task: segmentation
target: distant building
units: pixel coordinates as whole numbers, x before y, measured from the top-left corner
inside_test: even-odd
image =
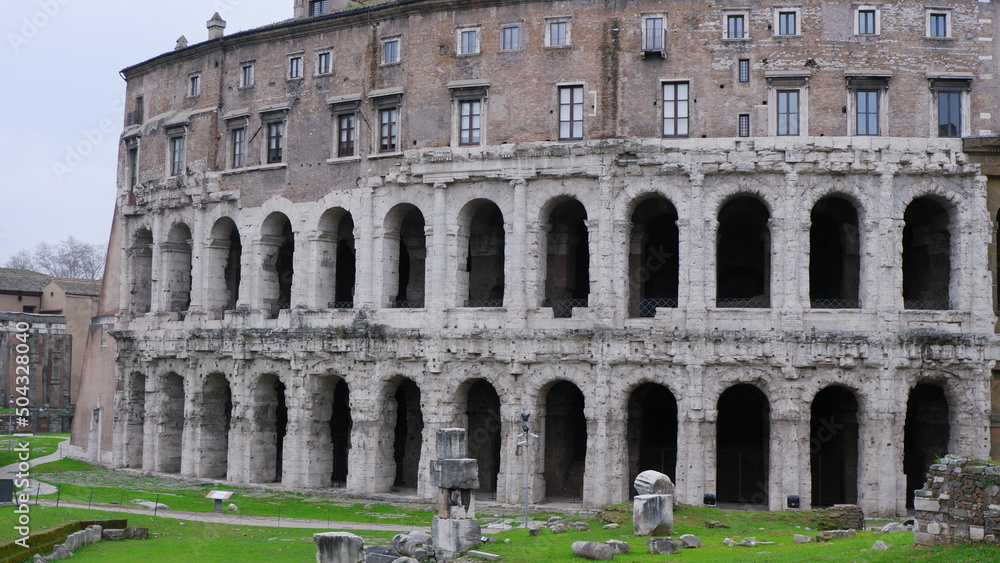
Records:
[[[696,505],[712,500],[782,509],[793,494],[807,507],[856,502],[870,515],[902,515],[934,457],[950,452],[986,457],[991,453],[990,384],[997,386],[996,220],[1000,211],[1000,62],[997,3],[971,0],[916,2],[639,0],[634,2],[401,0],[360,5],[294,0],[295,19],[227,36],[220,17],[209,21],[210,38],[124,69],[127,105],[120,152],[117,207],[100,313],[115,337],[86,374],[88,419],[78,418],[72,441],[78,454],[110,465],[191,476],[369,493],[398,490],[434,495],[427,476],[437,428],[465,426],[484,492],[518,503],[528,477],[534,502],[566,498],[591,506],[624,501],[639,470],[656,468],[676,478],[678,500]],[[518,440],[523,412],[538,437],[526,475]]]

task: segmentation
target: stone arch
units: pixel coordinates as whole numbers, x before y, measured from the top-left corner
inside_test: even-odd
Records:
[[[860,234],[857,208],[847,199],[838,195],[830,195],[818,201],[812,208],[810,230],[810,252],[809,283],[811,308],[860,308]]]
[[[166,241],[160,245],[160,251],[162,266],[160,277],[163,281],[163,296],[164,310],[172,312],[184,312],[189,309],[191,301],[192,277],[192,240],[190,228],[184,223],[177,223],[170,229]]]
[[[165,473],[179,473],[181,469],[183,436],[184,430],[185,414],[184,410],[185,400],[184,379],[175,372],[169,372],[160,377],[156,402],[157,406],[153,419],[154,431],[156,443],[153,449],[155,458],[154,470]]]
[[[354,221],[351,213],[341,208],[333,208],[325,211],[319,220],[317,242],[317,254],[319,265],[318,277],[316,281],[320,307],[349,309],[354,307],[354,298],[356,275],[356,253],[354,227]]]
[[[587,307],[590,290],[590,256],[587,211],[580,201],[571,197],[561,197],[546,206],[550,208],[544,228],[546,235],[546,254],[544,296],[543,307],[552,307],[554,317],[571,317],[573,307]]]
[[[628,261],[630,294],[629,317],[653,317],[657,307],[678,307],[679,266],[679,233],[677,225],[678,213],[673,204],[663,196],[649,195],[639,201],[631,215],[631,229]]]
[[[269,214],[263,222],[261,230],[261,241],[262,265],[260,285],[264,308],[270,313],[271,318],[277,318],[281,310],[290,308],[294,275],[295,236],[288,216],[281,212],[276,211]]]
[[[812,508],[827,507],[836,504],[856,504],[858,500],[859,456],[859,406],[856,396],[851,390],[839,385],[830,385],[815,395],[811,407],[810,430],[810,456]]]
[[[717,409],[718,414],[716,426],[717,468],[717,497],[719,502],[764,505],[768,504],[768,482],[770,431],[770,409],[768,399],[762,390],[752,384],[740,383],[727,388],[719,397]]]
[[[144,429],[146,417],[146,378],[144,374],[137,372],[129,375],[126,380],[124,390],[125,405],[122,413],[124,433],[124,439],[123,464],[125,468],[143,469]]]
[[[942,310],[950,308],[949,286],[951,279],[951,223],[949,209],[935,198],[924,196],[912,200],[904,212],[904,223],[902,241],[903,293],[904,309],[927,309]]]
[[[131,260],[131,274],[129,278],[131,285],[130,292],[131,298],[130,307],[133,314],[143,314],[151,311],[152,289],[153,253],[152,248],[154,242],[152,232],[148,229],[142,227],[134,235],[129,252]]]
[[[500,397],[494,386],[487,379],[475,379],[464,383],[459,388],[459,393],[464,395],[465,417],[468,439],[468,456],[478,461],[480,491],[489,494],[495,498],[501,464],[502,443],[501,438],[502,423],[500,411],[501,405]]]
[[[288,409],[285,385],[276,374],[265,374],[259,377],[253,388],[249,416],[251,443],[250,458],[254,461],[250,470],[252,482],[281,482],[283,476],[284,446],[288,423]]]
[[[427,246],[424,216],[418,208],[411,204],[398,204],[386,216],[384,224],[384,248],[383,252],[385,299],[390,306],[396,308],[423,308],[425,304],[425,291]]]
[[[224,311],[235,309],[240,297],[240,287],[242,276],[242,243],[238,227],[230,217],[221,217],[213,224],[206,250],[205,287],[206,308],[213,313],[216,318],[222,318]]]
[[[418,485],[422,435],[424,424],[421,403],[421,391],[413,380],[403,377],[390,384],[387,408],[387,420],[393,428],[393,459],[395,467],[395,475],[393,483],[393,490],[415,490]]]
[[[548,501],[565,500],[582,501],[588,437],[588,426],[585,413],[585,398],[581,390],[573,383],[563,380],[551,383],[545,391],[544,450],[544,469],[545,497]]]
[[[913,508],[914,490],[923,488],[927,470],[934,460],[947,454],[950,436],[950,409],[945,389],[937,383],[919,383],[911,389],[907,402],[906,416],[904,426],[904,451],[903,468],[906,478],[906,508]]]
[[[677,439],[678,431],[678,408],[676,399],[668,388],[659,384],[647,382],[635,388],[629,395],[627,436],[628,452],[628,478],[630,487],[638,473],[647,470],[655,470],[667,475],[676,482]]]
[[[769,229],[770,212],[762,200],[753,195],[741,194],[728,200],[720,209],[718,217],[717,252],[717,307],[770,307],[771,236]]]
[[[504,296],[505,239],[504,216],[498,205],[489,199],[477,199],[468,203],[459,215],[459,232],[458,245],[460,257],[464,254],[465,261],[460,259],[457,283],[462,305],[468,307],[502,307]]]
[[[197,452],[198,457],[196,476],[204,478],[226,479],[228,476],[230,436],[232,425],[233,402],[231,385],[223,373],[213,372],[206,377],[203,384],[199,411],[192,418],[196,423],[195,431],[198,437]]]

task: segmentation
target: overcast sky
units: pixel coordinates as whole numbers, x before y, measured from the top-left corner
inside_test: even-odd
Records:
[[[0,124],[0,265],[20,249],[32,249],[40,242],[56,242],[70,236],[104,247],[108,241],[114,207],[117,155],[122,127],[125,84],[118,71],[172,49],[179,35],[185,35],[191,45],[208,39],[205,24],[217,10],[227,22],[227,34],[291,18],[293,0],[0,0],[0,27],[3,35],[0,47],[0,96],[3,114]]]

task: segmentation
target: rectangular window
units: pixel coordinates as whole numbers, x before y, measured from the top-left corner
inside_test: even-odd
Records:
[[[738,119],[738,137],[750,137],[750,114],[739,114]]]
[[[689,85],[686,81],[677,83],[663,83],[663,137],[686,137],[689,133]]]
[[[478,53],[478,29],[466,29],[459,32],[459,54],[473,54]]]
[[[138,148],[134,146],[129,148],[127,154],[128,172],[128,187],[132,188],[137,185],[138,163],[137,159],[138,155]]]
[[[246,135],[247,129],[244,127],[232,130],[231,135],[231,168],[237,168],[245,167],[246,162]]]
[[[876,11],[869,9],[858,9],[857,34],[862,35],[874,35],[877,33],[876,28]]]
[[[302,77],[302,57],[297,56],[289,58],[289,71],[288,75],[289,79],[297,79]]]
[[[945,12],[929,12],[928,27],[928,36],[931,37],[942,38],[949,37],[948,30],[948,14]]]
[[[502,28],[502,41],[501,45],[502,50],[516,50],[521,48],[520,39],[520,26],[516,25],[512,25],[510,26],[506,26]]]
[[[856,103],[856,135],[879,135],[879,91],[867,90],[858,90],[855,97]]]
[[[741,39],[745,38],[745,14],[731,14],[726,17],[727,27],[727,32],[726,37],[732,39]]]
[[[399,39],[389,39],[383,41],[383,64],[393,64],[399,62]]]
[[[579,140],[583,138],[583,86],[565,86],[559,88],[559,140]]]
[[[195,74],[190,76],[189,81],[189,96],[196,96],[200,95],[200,74]]]
[[[777,93],[777,135],[788,136],[799,135],[799,100],[800,92],[797,90],[779,90]]]
[[[337,152],[337,157],[350,157],[355,155],[355,114],[350,114],[340,115],[337,120],[337,137],[338,141]]]
[[[328,0],[319,0],[317,1],[310,1],[309,6],[309,10],[310,16],[316,16],[323,15],[328,13]]]
[[[283,161],[283,151],[284,121],[271,122],[267,124],[267,164],[280,163]]]
[[[746,83],[750,81],[750,59],[739,59],[739,82]]]
[[[459,145],[476,145],[480,144],[481,123],[481,100],[471,100],[467,101],[461,101],[459,109],[460,113],[459,140]]]
[[[938,106],[938,136],[956,138],[961,136],[962,129],[961,118],[961,92],[946,91],[944,92],[937,92]]]
[[[329,52],[323,52],[318,54],[317,59],[317,74],[327,74],[331,72],[332,64],[331,65],[332,58],[332,54]]]
[[[169,142],[170,146],[170,176],[178,176],[182,174],[184,170],[184,162],[185,140],[184,136],[178,136],[174,137],[171,137]]]
[[[660,17],[647,17],[644,20],[643,41],[644,39],[643,49],[647,51],[662,51],[664,48],[664,18]]]
[[[379,110],[379,122],[380,126],[379,133],[380,138],[379,147],[379,152],[393,152],[397,150],[398,144],[397,120],[398,116],[398,108],[393,107]]]
[[[556,22],[549,22],[548,30],[549,32],[549,46],[563,46],[568,45],[568,22],[564,21],[558,21]]]
[[[780,11],[778,14],[778,35],[798,35],[797,24],[797,12],[791,11]]]
[[[253,85],[254,81],[254,66],[252,62],[250,63],[243,63],[241,70],[241,78],[240,87],[248,87]]]

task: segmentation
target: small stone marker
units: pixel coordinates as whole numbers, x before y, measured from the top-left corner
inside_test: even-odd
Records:
[[[316,563],[364,563],[364,542],[361,537],[347,532],[322,532],[313,535],[317,550]]]
[[[679,540],[685,544],[684,547],[689,548],[698,548],[702,546],[701,540],[696,536],[692,534],[684,534],[679,537]]]
[[[873,545],[871,549],[874,550],[887,550],[889,545],[884,542],[885,541],[878,540]]]
[[[609,561],[613,559],[616,552],[614,548],[608,544],[595,542],[583,541],[577,541],[572,543],[572,550],[575,556],[591,560],[602,560]]]
[[[669,495],[654,495],[639,495],[634,498],[633,511],[633,525],[635,535],[668,535],[672,532],[673,516],[673,497]]]

